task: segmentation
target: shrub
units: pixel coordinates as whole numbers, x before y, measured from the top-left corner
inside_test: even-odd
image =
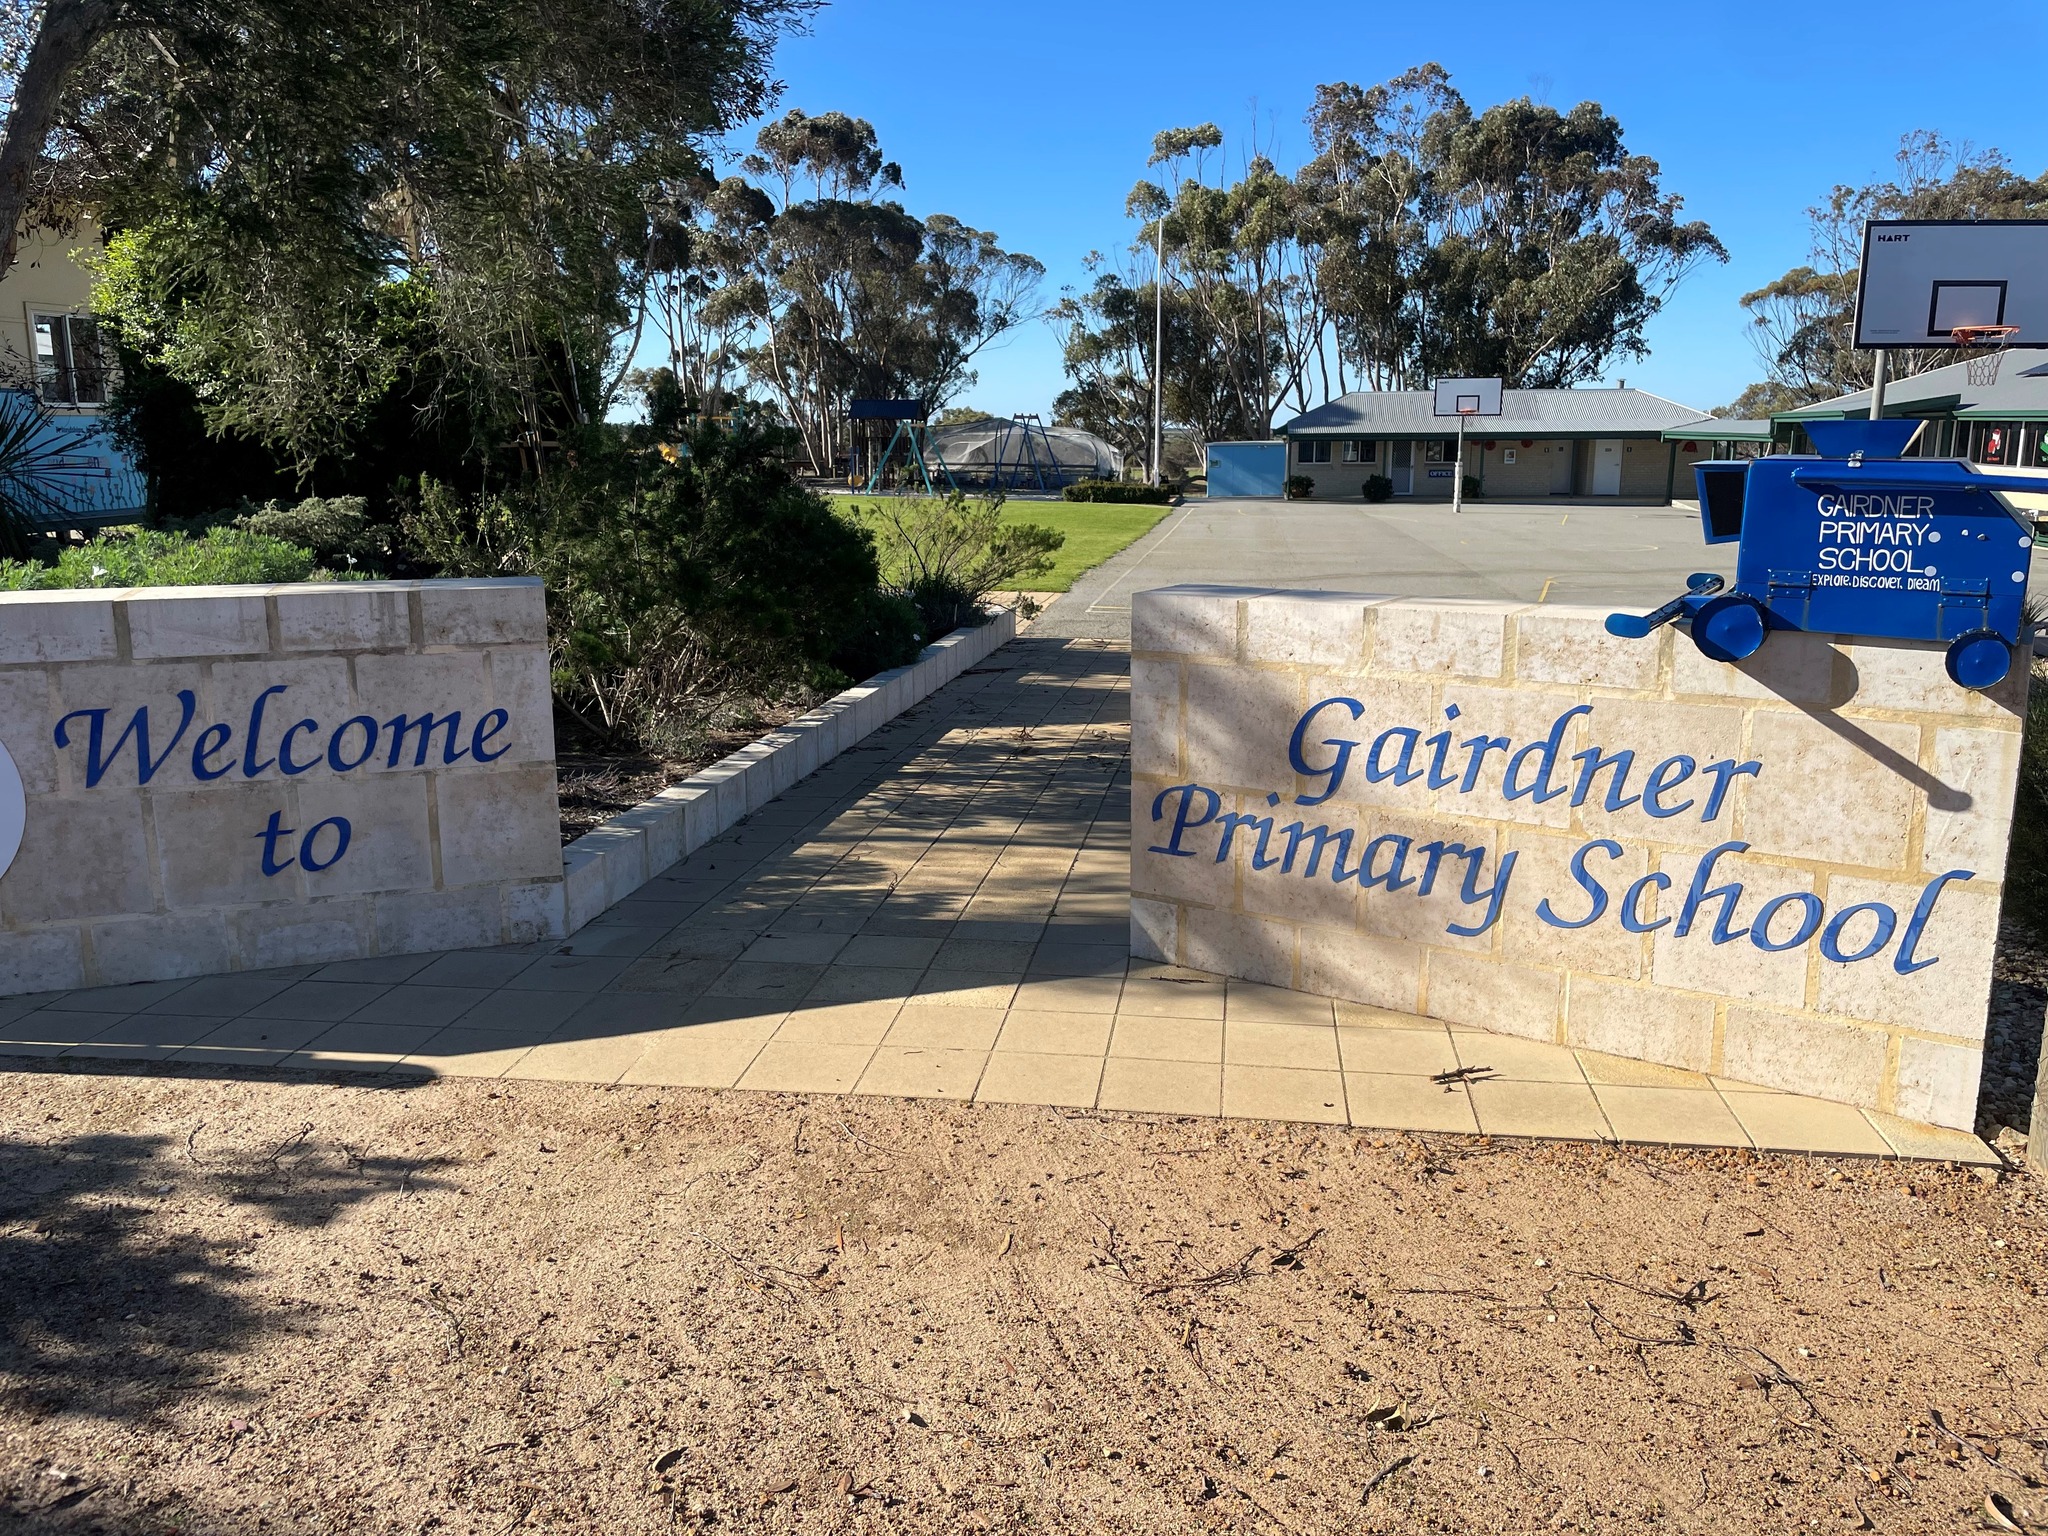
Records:
[[[926,642],[926,632],[917,606],[906,596],[877,588],[870,592],[854,629],[844,638],[830,659],[833,667],[856,681],[914,660]]]
[[[874,537],[881,568],[889,584],[916,607],[926,634],[937,637],[957,627],[987,622],[983,602],[991,592],[1014,589],[1051,568],[1051,555],[1065,544],[1065,535],[1037,524],[1001,522],[1001,494],[970,500],[958,491],[942,499],[901,499],[854,509]]]
[[[1479,498],[1482,493],[1480,480],[1476,476],[1464,475],[1462,482],[1462,499],[1469,500]]]
[[[547,584],[556,695],[561,705],[605,739],[655,748],[689,739],[699,717],[716,701],[733,697],[774,698],[842,682],[832,659],[863,639],[908,644],[898,614],[886,620],[872,605],[879,574],[872,537],[793,479],[781,456],[787,434],[772,428],[703,424],[675,458],[628,451],[616,438],[594,431],[572,460],[509,492],[466,500],[429,480],[403,521],[404,537],[418,556],[452,575],[539,575]]]
[[[1306,499],[1313,495],[1315,483],[1313,477],[1297,474],[1287,476],[1282,484],[1286,499]]]
[[[321,565],[337,570],[383,570],[392,554],[384,531],[370,525],[363,496],[309,497],[288,506],[273,499],[258,507],[245,502],[233,518],[233,526],[255,533],[271,536],[310,550]]]
[[[1173,494],[1166,488],[1120,481],[1084,480],[1066,486],[1062,493],[1063,499],[1072,502],[1084,502],[1163,505],[1170,503]]]
[[[114,531],[61,550],[53,562],[0,560],[0,590],[21,590],[297,582],[316,577],[314,557],[309,551],[275,537],[239,528],[219,528],[202,535],[142,529]]]
[[[1366,477],[1362,487],[1364,499],[1368,502],[1384,502],[1390,499],[1393,493],[1393,484],[1390,478],[1382,474],[1373,474]]]

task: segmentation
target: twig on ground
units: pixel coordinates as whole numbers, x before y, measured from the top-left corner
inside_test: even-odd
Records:
[[[1365,1504],[1373,1493],[1381,1483],[1413,1462],[1415,1458],[1412,1454],[1404,1454],[1397,1457],[1375,1472],[1362,1488],[1360,1501],[1361,1505]]]
[[[1242,1283],[1253,1277],[1249,1266],[1263,1249],[1263,1245],[1256,1245],[1235,1263],[1187,1280],[1159,1282],[1141,1288],[1141,1294],[1149,1298],[1167,1294],[1176,1291],[1208,1291]]]

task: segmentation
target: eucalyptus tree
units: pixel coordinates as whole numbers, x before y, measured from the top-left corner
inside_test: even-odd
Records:
[[[474,423],[487,448],[539,449],[559,429],[599,417],[617,380],[617,346],[634,333],[648,274],[663,257],[657,190],[702,172],[698,144],[763,110],[775,89],[767,72],[777,34],[809,9],[796,0],[44,0],[17,13],[6,60],[15,98],[0,152],[0,229],[14,230],[13,212],[52,188],[99,212],[113,231],[102,300],[135,355],[192,383],[211,429],[259,438],[302,463],[339,450],[395,388]]]

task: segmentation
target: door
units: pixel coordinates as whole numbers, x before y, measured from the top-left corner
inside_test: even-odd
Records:
[[[1413,459],[1414,443],[1410,440],[1397,440],[1392,444],[1391,467],[1391,477],[1394,495],[1411,495],[1413,488]]]
[[[1619,496],[1621,492],[1622,444],[1620,440],[1595,440],[1590,447],[1592,459],[1590,481],[1591,494],[1598,496]]]
[[[1549,495],[1570,496],[1573,492],[1575,444],[1568,442],[1556,442],[1545,445],[1544,449],[1549,467]]]

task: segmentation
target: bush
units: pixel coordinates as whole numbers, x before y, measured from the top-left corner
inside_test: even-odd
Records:
[[[297,582],[316,577],[314,557],[309,551],[275,537],[239,528],[220,528],[199,536],[145,529],[115,531],[60,550],[53,562],[0,560],[0,590],[23,590]]]
[[[1462,500],[1470,500],[1479,498],[1482,493],[1480,480],[1476,476],[1464,475],[1462,483]]]
[[[451,575],[535,575],[546,581],[557,701],[603,739],[655,749],[690,744],[711,705],[738,696],[766,700],[844,683],[832,660],[847,646],[885,634],[872,602],[879,578],[872,538],[794,480],[782,459],[787,433],[744,423],[727,430],[707,422],[691,432],[677,457],[630,451],[615,435],[596,428],[555,468],[507,492],[465,500],[429,479],[403,520],[404,538],[417,556]]]
[[[869,593],[856,626],[830,658],[831,666],[857,681],[916,659],[927,639],[918,607],[906,596],[876,588]]]
[[[273,537],[310,550],[321,565],[336,570],[383,570],[392,555],[384,530],[373,527],[368,520],[366,499],[357,495],[330,498],[308,497],[288,506],[273,499],[259,507],[244,502],[233,517],[233,527]]]
[[[1084,480],[1064,487],[1062,497],[1069,502],[1084,502],[1163,505],[1171,503],[1172,493],[1166,488],[1120,481]]]
[[[1393,493],[1393,484],[1390,478],[1382,474],[1373,474],[1366,477],[1362,487],[1364,499],[1368,502],[1378,503],[1388,501]]]
[[[1306,499],[1313,495],[1315,483],[1313,477],[1297,474],[1287,476],[1283,482],[1283,491],[1287,499]]]
[[[1038,524],[1003,524],[1000,493],[971,502],[958,491],[942,499],[902,499],[854,509],[874,537],[881,568],[891,587],[915,605],[926,635],[938,637],[957,627],[987,622],[984,601],[991,592],[1014,589],[1052,568],[1051,554],[1063,546],[1066,535]]]

